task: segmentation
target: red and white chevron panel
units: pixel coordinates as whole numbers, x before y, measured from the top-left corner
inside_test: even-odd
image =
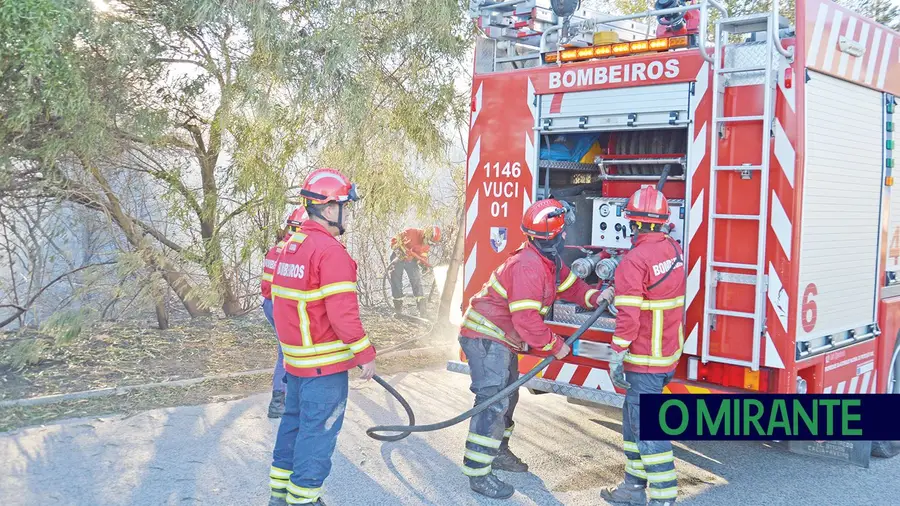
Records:
[[[471,146],[467,162],[467,193],[475,191],[466,209],[465,229],[466,244],[472,243],[471,249],[467,251],[464,264],[464,289],[467,301],[471,291],[469,285],[477,263],[477,251],[478,241],[471,241],[470,234],[477,218],[479,206],[479,190],[471,185],[474,176],[480,165],[481,145],[481,135],[473,135],[476,131],[474,127],[482,109],[483,99],[484,81],[477,84],[477,89],[472,100],[472,109],[470,117],[470,136],[469,141]]]
[[[900,34],[828,0],[807,0],[805,11],[806,47],[806,66],[850,81],[897,94],[900,89],[900,42]],[[840,50],[840,43],[842,38],[856,43],[864,49],[863,56],[855,56]]]
[[[837,385],[825,387],[823,393],[826,394],[872,394],[876,393],[877,377],[877,371],[869,371],[861,375],[855,376],[849,381],[840,381]]]
[[[711,133],[714,129],[712,125],[712,99],[709,64],[704,62],[696,77],[694,92],[690,111],[692,122],[689,131],[691,142],[687,176],[690,183],[687,197],[690,201],[688,220],[687,254],[686,311],[686,328],[687,336],[683,352],[688,355],[699,355],[699,341],[702,337],[704,292],[705,288],[705,265],[704,258],[707,246],[708,228],[705,216],[711,208],[708,201],[710,177],[710,145]]]
[[[611,380],[607,370],[595,368],[587,366],[564,363],[556,361],[550,364],[540,377],[545,380],[549,380],[587,388],[596,388],[604,391],[615,392],[615,388]]]
[[[877,378],[875,345],[872,341],[829,353],[824,358],[823,394],[862,394],[877,393]]]
[[[799,128],[796,106],[796,89],[793,82],[789,86],[785,81],[790,65],[786,58],[778,57],[778,84],[776,88],[774,138],[770,154],[769,197],[770,203],[769,225],[766,240],[766,249],[768,288],[766,302],[767,330],[761,355],[761,364],[765,367],[785,369],[784,356],[790,356],[793,352],[789,331],[788,319],[791,289],[789,285],[792,270],[791,253],[794,234],[793,221],[795,174]]]

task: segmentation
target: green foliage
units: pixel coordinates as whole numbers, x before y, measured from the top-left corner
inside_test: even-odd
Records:
[[[63,311],[52,314],[44,323],[41,327],[41,332],[53,338],[55,347],[63,347],[69,344],[81,335],[85,321],[86,315],[84,311]]]
[[[900,6],[890,0],[843,0],[836,2],[844,6],[894,30],[900,30]]]
[[[46,341],[38,338],[32,339],[23,339],[11,347],[4,361],[9,368],[16,372],[23,371],[26,367],[39,364],[43,360],[47,347]]]
[[[431,170],[418,166],[439,167],[447,146],[446,125],[464,120],[466,99],[453,88],[472,34],[460,0],[412,0],[400,4],[383,0],[339,0],[332,2],[287,2],[276,0],[117,0],[110,11],[94,12],[91,0],[23,0],[0,4],[0,151],[0,187],[15,180],[15,163],[28,159],[43,165],[44,188],[54,195],[102,209],[124,230],[140,261],[186,271],[191,264],[203,271],[212,290],[187,290],[200,302],[237,300],[232,284],[243,278],[243,265],[270,243],[273,230],[283,222],[290,191],[313,166],[329,164],[348,172],[366,192],[364,211],[377,218],[429,207]],[[132,227],[142,207],[112,182],[128,181],[164,206],[169,227],[180,232],[178,240]],[[78,192],[60,191],[81,184]]]

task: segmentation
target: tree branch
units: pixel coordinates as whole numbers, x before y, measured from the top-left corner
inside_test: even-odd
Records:
[[[92,267],[115,264],[118,261],[107,261],[105,262],[94,263],[82,266],[67,272],[55,278],[38,290],[27,302],[25,306],[7,305],[0,305],[0,308],[5,307],[14,307],[18,311],[14,315],[0,322],[0,328],[3,328],[17,319],[28,310],[41,295],[54,284],[67,277],[78,272]]]

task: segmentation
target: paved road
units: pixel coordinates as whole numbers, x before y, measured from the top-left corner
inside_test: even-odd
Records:
[[[0,503],[6,506],[58,504],[69,505],[178,505],[201,504],[243,505],[266,504],[269,458],[276,424],[265,417],[268,395],[258,395],[246,399],[200,406],[155,410],[127,418],[79,419],[51,426],[31,428],[0,436]],[[504,504],[543,505],[600,505],[599,489],[621,477],[622,463],[619,412],[569,404],[564,398],[552,395],[533,396],[523,391],[512,448],[531,464],[532,474],[505,475],[518,489],[512,500],[502,503],[473,496],[458,468],[467,425],[462,424],[440,432],[412,436],[402,442],[381,444],[365,436],[364,429],[376,423],[393,423],[400,419],[398,408],[377,384],[354,382],[346,422],[334,459],[334,471],[325,485],[325,497],[330,505],[432,504],[445,505]],[[869,470],[791,454],[757,444],[712,443],[677,445],[676,455],[684,505],[830,505],[897,504],[900,494],[900,458],[874,461]],[[471,401],[466,377],[440,370],[397,375],[390,381],[409,397],[424,424],[445,419],[467,408]]]

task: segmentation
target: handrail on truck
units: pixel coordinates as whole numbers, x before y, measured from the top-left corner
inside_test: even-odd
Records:
[[[779,26],[778,22],[780,14],[779,0],[773,0],[772,5],[772,24],[771,22],[772,30],[772,35],[771,33],[776,50],[783,56],[792,62],[794,57],[794,45],[786,49],[782,46],[779,30]]]
[[[651,10],[634,14],[614,16],[610,16],[594,20],[588,20],[571,25],[570,28],[581,28],[585,26],[592,26],[647,17],[657,17],[672,14],[682,13],[694,10],[700,10],[701,20],[699,24],[699,33],[698,37],[701,42],[701,54],[707,62],[712,63],[715,59],[705,51],[705,44],[708,38],[707,33],[708,8],[710,5],[721,13],[726,18],[728,14],[724,6],[716,0],[702,0],[696,4],[660,10]],[[540,43],[540,54],[548,52],[548,36],[561,30],[563,23],[561,22],[542,33]],[[514,2],[517,0],[509,0]]]
[[[478,7],[484,10],[497,10],[508,7],[512,7],[522,3],[524,3],[529,0],[508,0],[508,1],[491,4],[481,5]]]

